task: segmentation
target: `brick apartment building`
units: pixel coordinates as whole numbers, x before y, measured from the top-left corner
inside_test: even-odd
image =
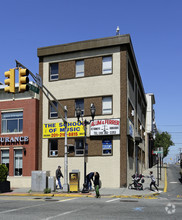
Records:
[[[101,178],[103,187],[119,187],[126,186],[131,179],[131,175],[137,171],[141,173],[145,166],[145,150],[147,146],[145,142],[145,134],[146,108],[147,104],[144,90],[136,59],[131,40],[130,35],[121,35],[117,36],[59,45],[38,48],[39,66],[39,73],[42,78],[44,84],[63,106],[67,106],[68,112],[68,121],[72,131],[80,130],[75,113],[75,108],[79,106],[82,108],[83,119],[90,121],[90,104],[94,103],[96,110],[96,115],[94,121],[87,128],[87,134],[88,154],[86,158],[87,173],[94,171],[99,171]],[[50,104],[46,97],[40,94],[40,109],[39,116],[40,120],[39,147],[39,169],[51,171],[51,175],[55,176],[55,171],[58,165],[62,165],[62,170],[64,173],[64,137],[61,133],[62,121]],[[68,144],[73,144],[75,147],[75,152],[68,154],[68,172],[75,170],[80,170],[80,187],[84,181],[84,142],[83,131],[80,134],[72,132],[68,137]],[[44,129],[52,126],[56,127],[56,129]],[[53,133],[58,129],[59,133]]]
[[[31,187],[31,170],[37,170],[38,166],[38,158],[37,154],[38,142],[38,137],[39,121],[38,117],[39,107],[39,95],[30,90],[30,91],[22,93],[18,93],[18,85],[16,85],[16,90],[15,94],[9,93],[4,93],[4,85],[0,85],[0,121],[1,119],[0,128],[0,163],[5,164],[8,168],[9,172],[8,181],[9,179],[12,187]]]

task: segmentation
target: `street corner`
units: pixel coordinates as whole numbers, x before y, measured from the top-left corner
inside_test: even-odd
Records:
[[[157,194],[151,194],[143,196],[144,199],[157,199],[157,196],[160,194],[155,193]]]
[[[164,192],[161,190],[157,191],[155,191],[151,193],[145,195],[145,198],[156,198],[162,193]]]
[[[160,194],[160,192],[153,192],[155,193],[151,193],[140,195],[142,194],[128,195],[117,195],[111,196],[114,198],[124,198],[139,199],[157,199],[157,196],[161,195]]]

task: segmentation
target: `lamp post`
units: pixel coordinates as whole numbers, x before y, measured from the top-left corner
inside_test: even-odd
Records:
[[[90,124],[91,121],[94,121],[95,114],[96,110],[94,104],[92,103],[91,102],[90,111],[92,119],[93,120],[87,121],[86,118],[83,122],[83,118],[81,113],[81,109],[80,106],[76,107],[75,112],[76,110],[76,115],[79,122],[81,120],[79,120],[81,116],[82,118],[82,122],[81,122],[84,127],[84,134],[85,132],[84,141],[84,182],[82,191],[83,193],[87,193],[88,191],[86,180],[86,144],[87,146],[86,141],[87,129],[87,125]]]

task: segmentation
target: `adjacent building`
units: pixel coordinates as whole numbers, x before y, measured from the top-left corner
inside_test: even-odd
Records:
[[[154,143],[155,137],[157,130],[155,119],[155,110],[154,112],[155,97],[153,93],[147,93],[146,96],[147,104],[146,121],[146,142],[148,147],[146,147],[146,156],[147,164],[146,162],[147,167],[145,168],[151,168],[154,164],[155,166],[155,161],[156,157],[152,154],[152,152],[154,148]]]
[[[9,173],[8,179],[11,183],[11,187],[31,187],[31,170],[37,170],[38,166],[38,157],[37,153],[38,145],[39,113],[39,95],[31,90],[27,92],[22,93],[18,93],[18,84],[16,84],[16,89],[15,94],[11,93],[4,93],[4,85],[0,85],[0,121],[1,119],[0,128],[0,163],[4,164],[8,167]],[[31,87],[37,89],[32,83]]]

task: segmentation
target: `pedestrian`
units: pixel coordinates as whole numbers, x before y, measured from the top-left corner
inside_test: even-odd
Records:
[[[99,198],[100,196],[99,190],[100,186],[100,176],[98,172],[95,172],[94,179],[94,185],[96,194],[96,198]]]
[[[86,181],[87,187],[88,190],[92,190],[92,184],[91,179],[93,182],[94,172],[90,172],[86,177]]]
[[[61,181],[60,178],[62,177],[63,179],[63,175],[61,171],[61,166],[58,166],[57,170],[56,171],[56,178],[58,182],[59,188],[62,189]],[[56,188],[57,188],[57,187],[56,186]]]
[[[153,185],[156,189],[158,192],[158,189],[156,185],[156,180],[153,174],[153,171],[150,171],[150,175],[149,178],[151,178],[150,189],[152,191],[153,191],[152,186]]]

